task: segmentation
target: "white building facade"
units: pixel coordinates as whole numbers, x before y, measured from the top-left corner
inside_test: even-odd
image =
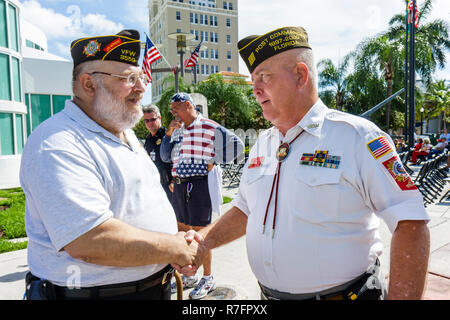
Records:
[[[21,4],[16,0],[0,0],[0,189],[19,187],[19,175],[21,154],[27,138],[33,129],[49,117],[63,109],[66,98],[70,99],[72,94],[71,83],[72,62],[47,53],[47,40],[44,33],[29,23],[20,18]]]

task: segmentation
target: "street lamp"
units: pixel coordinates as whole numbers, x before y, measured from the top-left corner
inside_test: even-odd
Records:
[[[421,116],[421,135],[423,135],[423,117],[424,109],[422,106],[420,110]]]
[[[183,56],[186,51],[186,44],[187,40],[191,40],[195,37],[193,34],[180,32],[178,32],[174,33],[168,34],[168,38],[171,39],[176,40],[177,52],[180,56],[180,64],[181,76],[184,77],[184,63]]]

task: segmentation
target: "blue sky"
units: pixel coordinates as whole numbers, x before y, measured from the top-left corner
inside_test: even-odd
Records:
[[[239,12],[239,38],[254,34],[262,34],[282,26],[295,25],[303,26],[308,31],[311,44],[317,61],[324,58],[331,58],[335,63],[346,54],[355,49],[357,44],[367,37],[374,36],[379,32],[387,29],[390,18],[404,10],[403,0],[286,0],[279,1],[269,0],[240,0],[238,4]],[[73,40],[86,36],[105,34],[113,34],[123,29],[130,28],[140,30],[141,40],[145,40],[144,32],[148,33],[148,0],[19,0],[23,6],[22,16],[42,30],[48,38],[48,52],[70,59],[69,45]],[[430,19],[440,18],[446,20],[450,25],[450,0],[434,0],[434,6]],[[447,52],[447,68],[436,73],[438,79],[450,79],[450,53]],[[240,73],[248,74],[244,64],[240,60]]]

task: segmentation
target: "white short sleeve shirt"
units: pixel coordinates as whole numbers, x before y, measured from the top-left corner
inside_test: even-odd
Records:
[[[429,220],[420,194],[403,168],[390,138],[372,123],[362,118],[329,109],[319,100],[305,117],[283,137],[275,127],[262,133],[251,151],[243,172],[238,195],[232,203],[248,216],[246,239],[249,261],[256,278],[265,286],[282,292],[299,293],[318,292],[347,282],[362,274],[382,252],[382,243],[378,233],[379,217],[385,221],[392,233],[400,220]],[[278,206],[274,232],[272,237],[272,226],[274,213],[275,191],[268,211],[266,226],[263,234],[263,222],[274,176],[278,163],[275,156],[281,141],[290,142],[301,130],[305,131],[290,145],[290,152],[281,167],[278,195]]]
[[[126,144],[92,120],[76,105],[71,101],[67,101],[65,109],[40,125],[29,137],[23,152],[20,174],[20,181],[26,196],[25,223],[29,240],[28,249],[28,261],[31,272],[35,275],[62,286],[78,285],[85,287],[140,280],[162,269],[165,265],[153,265],[125,268],[99,266],[71,258],[62,248],[79,237],[112,217],[139,228],[151,231],[173,234],[177,232],[176,216],[161,186],[159,174],[156,167],[142,147],[131,129],[125,131]]]

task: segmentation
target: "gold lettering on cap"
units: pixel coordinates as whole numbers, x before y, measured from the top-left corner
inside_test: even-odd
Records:
[[[134,57],[136,54],[136,52],[134,51],[122,49],[121,52],[122,50],[122,55],[126,55]]]

